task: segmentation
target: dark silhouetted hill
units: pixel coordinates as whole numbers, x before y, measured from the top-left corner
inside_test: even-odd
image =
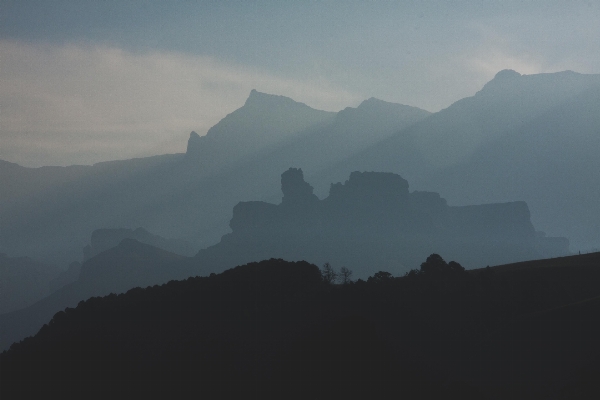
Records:
[[[335,301],[337,289],[323,283],[318,267],[304,262],[290,263],[280,260],[271,260],[238,267],[216,276],[189,279],[144,289],[134,289],[118,296],[95,297],[58,313],[33,337],[12,346],[11,350],[0,355],[3,382],[13,382],[2,387],[4,394],[36,395],[40,376],[46,383],[44,393],[63,398],[85,395],[105,397],[117,392],[122,395],[197,397],[199,389],[203,396],[227,398],[242,394],[265,398],[362,398],[366,397],[391,398],[400,394],[428,398],[440,389],[434,378],[415,369],[413,363],[395,359],[377,318],[370,317],[368,311],[383,304],[371,290],[345,291],[344,297],[362,301],[366,310]],[[25,365],[36,368],[42,375],[30,374]]]
[[[174,397],[197,397],[199,389],[207,397],[308,398],[356,399],[360,398],[459,399],[537,399],[594,398],[599,394],[597,386],[600,324],[600,288],[595,284],[600,278],[600,269],[588,263],[599,254],[564,258],[561,262],[564,268],[544,264],[544,260],[533,261],[534,268],[466,270],[459,264],[432,253],[416,268],[400,278],[381,270],[367,279],[344,284],[328,284],[316,265],[274,259],[240,266],[209,277],[197,277],[153,287],[133,289],[124,294],[90,298],[55,314],[35,336],[25,339],[0,355],[2,396],[46,396],[66,398],[125,396]],[[572,303],[564,294],[570,292],[573,284],[592,297]]]
[[[542,257],[568,254],[568,241],[563,238],[546,238],[536,232],[530,220],[529,210],[525,202],[516,202],[457,207],[450,207],[437,193],[425,192],[409,193],[407,181],[393,173],[353,172],[345,183],[332,184],[328,198],[320,201],[313,193],[313,188],[304,180],[302,170],[292,168],[281,174],[282,203],[278,205],[262,202],[242,202],[235,206],[230,224],[232,232],[224,236],[219,244],[200,251],[196,257],[198,264],[211,271],[217,271],[243,263],[272,257],[293,260],[306,260],[319,264],[326,262],[351,268],[359,277],[364,278],[376,272],[375,268],[385,269],[396,274],[408,271],[410,267],[437,249],[455,259],[462,259],[465,266],[471,268]]]

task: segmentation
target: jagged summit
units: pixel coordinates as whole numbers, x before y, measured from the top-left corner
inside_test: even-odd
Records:
[[[200,163],[203,172],[216,170],[224,166],[230,166],[237,162],[252,156],[258,152],[267,150],[289,139],[310,127],[332,121],[336,113],[317,110],[284,96],[274,95],[259,92],[253,89],[243,106],[229,114],[208,130],[207,134],[201,137],[192,132],[188,144],[186,159]]]
[[[363,172],[355,171],[350,174],[349,179],[344,182],[332,183],[330,187],[329,201],[338,202],[350,199],[355,201],[364,202],[380,203],[382,201],[393,201],[401,204],[407,201],[409,194],[409,183],[399,175],[387,172]]]

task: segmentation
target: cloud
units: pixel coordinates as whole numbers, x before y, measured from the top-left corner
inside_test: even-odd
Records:
[[[535,15],[531,14],[500,16],[469,21],[465,26],[476,40],[476,45],[469,49],[463,50],[460,55],[468,69],[474,73],[482,83],[492,78],[501,69],[513,69],[522,74],[550,73],[569,69],[582,73],[597,73],[600,63],[600,59],[597,55],[600,48],[597,40],[590,40],[600,34],[600,29],[593,14],[585,14],[576,9],[566,9],[561,11],[560,18],[554,13],[547,14],[541,13]]]
[[[533,74],[543,72],[542,62],[529,55],[520,56],[516,55],[508,54],[503,51],[495,49],[487,51],[477,57],[468,60],[468,63],[472,69],[488,78],[493,76],[499,71],[505,69],[512,69],[522,74]]]
[[[241,66],[228,64],[213,58],[165,51],[135,53],[112,47],[80,44],[46,45],[0,40],[0,158],[29,166],[87,164],[102,161],[184,151],[189,131],[194,130],[202,134],[227,114],[243,105],[251,89],[287,96],[319,109],[336,111],[361,100],[357,95],[337,88],[321,78],[298,80],[275,76]]]

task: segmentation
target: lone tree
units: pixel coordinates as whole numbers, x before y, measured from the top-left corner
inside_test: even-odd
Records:
[[[371,276],[367,279],[367,283],[387,283],[391,282],[394,278],[392,274],[386,271],[380,271]]]
[[[328,284],[334,284],[338,277],[338,274],[328,262],[326,262],[323,266],[321,270],[321,274],[324,282]]]
[[[353,273],[353,271],[345,267],[341,267],[340,271],[341,283],[343,284],[347,284],[352,283],[351,277]]]
[[[465,273],[465,269],[458,263],[454,261],[447,262],[443,260],[441,256],[437,254],[432,254],[420,265],[420,274],[427,276],[446,276],[448,277],[461,275]]]

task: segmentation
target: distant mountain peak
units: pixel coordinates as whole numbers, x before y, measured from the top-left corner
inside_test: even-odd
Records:
[[[280,95],[276,95],[260,92],[255,89],[252,89],[246,101],[244,106],[264,106],[271,107],[277,105],[294,105],[299,106],[308,107],[306,104],[294,101],[294,100],[288,97]]]
[[[518,78],[522,76],[521,74],[514,70],[510,69],[505,69],[500,71],[495,75],[494,80],[501,80]]]
[[[546,94],[542,95],[539,101],[544,101],[562,96],[570,97],[585,90],[589,89],[590,85],[596,85],[600,84],[600,75],[597,74],[593,75],[582,74],[568,70],[556,72],[522,75],[513,70],[507,69],[498,72],[493,79],[486,83],[479,93],[499,93],[498,90],[502,91],[508,96],[513,96],[517,93],[530,95],[534,93],[541,93],[540,90],[544,90]]]
[[[387,102],[386,101],[378,99],[374,97],[370,97],[369,99],[362,101],[360,105],[356,108],[366,108],[374,106],[390,105],[392,104],[396,106],[399,104],[395,103]]]
[[[375,98],[376,97],[370,97],[370,98],[361,102],[356,108],[352,107],[347,107],[336,114],[338,119],[348,119],[365,118],[365,115],[369,115],[368,119],[376,116],[381,117],[386,116],[393,116],[404,115],[407,113],[415,113],[421,115],[424,117],[430,114],[429,112],[418,108],[397,103],[390,102]]]
[[[493,93],[500,89],[501,90],[508,88],[514,88],[514,85],[521,85],[522,80],[518,80],[524,76],[519,73],[511,69],[505,69],[500,71],[495,75],[493,79],[486,83],[483,87],[477,94],[480,95],[486,93]]]

